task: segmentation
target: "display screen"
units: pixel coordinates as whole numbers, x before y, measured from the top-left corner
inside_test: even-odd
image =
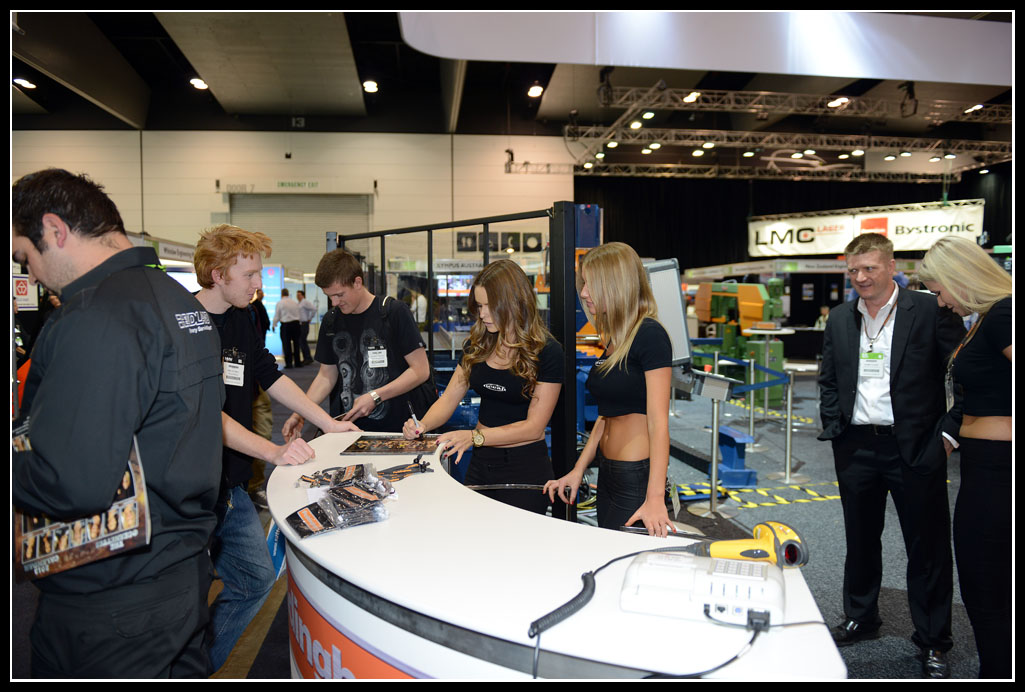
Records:
[[[466,274],[464,275],[446,275],[437,278],[437,294],[439,298],[450,297],[467,297],[474,278],[473,274]]]

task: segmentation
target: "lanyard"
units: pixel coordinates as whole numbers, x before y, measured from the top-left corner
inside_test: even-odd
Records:
[[[862,324],[865,335],[869,341],[868,353],[873,351],[874,344],[879,338],[886,326],[891,316],[896,303],[895,302],[891,304],[886,317],[883,323],[877,332],[874,338],[868,334],[867,323],[867,317],[864,319]]]

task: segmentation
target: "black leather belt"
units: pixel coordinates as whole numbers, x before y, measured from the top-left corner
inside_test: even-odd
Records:
[[[868,424],[866,425],[851,425],[850,427],[855,431],[862,434],[881,436],[891,436],[895,435],[895,430],[893,425],[884,425]]]

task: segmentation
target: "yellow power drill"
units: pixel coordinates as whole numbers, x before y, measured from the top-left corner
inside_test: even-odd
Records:
[[[753,529],[753,539],[713,540],[688,546],[684,551],[700,556],[730,559],[744,559],[769,562],[783,568],[800,567],[808,563],[808,550],[803,540],[796,530],[780,522],[774,521],[766,521],[756,525]]]

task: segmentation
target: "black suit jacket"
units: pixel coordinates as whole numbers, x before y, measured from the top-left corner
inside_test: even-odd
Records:
[[[944,382],[947,360],[965,334],[963,320],[949,309],[939,307],[935,296],[899,288],[891,346],[890,391],[897,441],[903,461],[922,473],[932,472],[947,461],[941,431],[956,439],[961,421],[960,398],[947,412]],[[862,316],[857,310],[857,301],[849,301],[831,310],[824,335],[823,360],[819,378],[820,392],[820,412],[823,430],[819,440],[832,440],[842,435],[852,419],[857,391],[860,337]]]

